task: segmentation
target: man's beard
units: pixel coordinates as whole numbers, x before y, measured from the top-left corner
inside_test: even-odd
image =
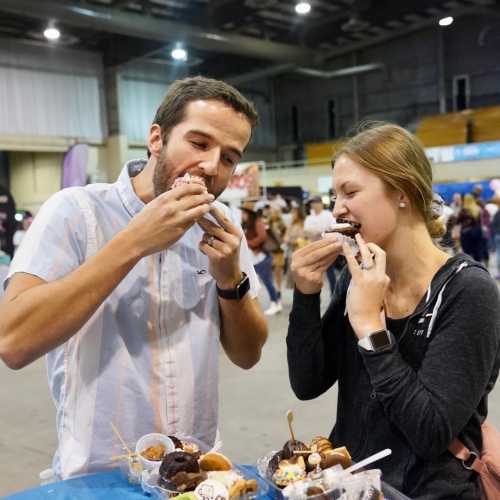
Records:
[[[185,172],[173,175],[172,174],[175,170],[175,166],[168,157],[166,147],[164,147],[159,156],[154,169],[153,178],[153,185],[155,198],[167,191],[171,188],[176,178],[185,174]],[[222,190],[214,192],[213,187],[213,179],[200,175],[203,179],[209,193],[213,194],[216,198],[221,194]]]

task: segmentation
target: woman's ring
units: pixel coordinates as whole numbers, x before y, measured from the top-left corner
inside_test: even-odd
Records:
[[[212,247],[213,247],[214,239],[215,241],[215,236],[211,235],[209,236],[208,236],[207,240],[207,244]]]
[[[361,262],[360,267],[363,270],[368,270],[374,267],[374,264],[372,260],[369,264],[364,263],[366,262]]]

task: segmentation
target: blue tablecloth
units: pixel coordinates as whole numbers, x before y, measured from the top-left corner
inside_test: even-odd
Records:
[[[124,475],[119,469],[108,472],[98,473],[58,482],[23,491],[4,498],[7,500],[39,500],[43,499],[58,500],[140,500],[146,500],[151,497],[143,492],[140,485],[135,485],[129,484]],[[256,476],[256,467],[241,465],[251,476]],[[272,497],[265,495],[259,495],[258,500],[271,500]]]
[[[98,473],[58,482],[23,491],[5,498],[5,500],[40,500],[45,499],[58,500],[145,500],[151,497],[144,493],[139,485],[130,485],[121,471],[117,469],[110,472]],[[390,486],[383,484],[384,495],[387,500],[410,500]],[[259,495],[258,500],[276,500],[276,495],[263,483],[264,489],[267,493]],[[260,483],[262,479],[257,476],[255,467],[246,465],[241,466],[250,476],[256,477]]]

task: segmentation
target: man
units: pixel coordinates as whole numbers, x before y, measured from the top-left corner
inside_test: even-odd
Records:
[[[310,200],[310,214],[305,218],[304,225],[304,229],[308,237],[313,241],[320,239],[322,233],[330,228],[335,223],[335,219],[333,216],[331,211],[325,209],[321,198],[315,197]],[[336,282],[335,269],[334,264],[328,268],[326,273],[331,293],[333,294]]]
[[[257,281],[241,229],[228,218],[222,204],[214,201],[226,186],[249,141],[257,117],[254,107],[238,91],[222,82],[199,77],[174,82],[159,108],[148,136],[149,160],[128,162],[116,183],[64,189],[47,201],[32,224],[12,263],[6,294],[0,308],[0,355],[11,368],[18,369],[47,353],[49,385],[57,407],[58,448],[53,465],[56,475],[63,478],[108,467],[111,456],[122,452],[111,430],[112,421],[131,447],[142,434],[155,431],[197,438],[210,446],[216,441],[218,402],[218,353],[220,343],[231,361],[245,369],[256,364],[267,336],[267,325],[257,301]],[[172,188],[174,181],[190,173],[198,182],[181,182]]]

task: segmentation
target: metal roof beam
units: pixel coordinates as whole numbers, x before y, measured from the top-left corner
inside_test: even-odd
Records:
[[[157,18],[110,8],[78,3],[70,0],[1,0],[0,11],[43,19],[55,19],[70,25],[95,31],[101,31],[163,42],[182,41],[188,46],[207,51],[233,54],[260,59],[299,64],[310,64],[318,59],[318,52],[300,47],[236,34],[229,34],[222,32]]]

